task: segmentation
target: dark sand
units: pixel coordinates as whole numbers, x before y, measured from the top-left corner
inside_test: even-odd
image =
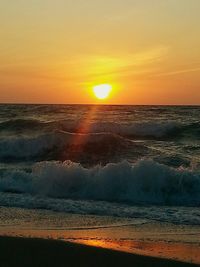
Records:
[[[98,266],[107,267],[105,266],[122,267],[130,266],[137,267],[175,267],[198,266],[193,264],[176,262],[174,261],[137,255],[105,249],[70,243],[68,243],[61,241],[38,239],[11,237],[0,237],[0,267],[16,266],[23,267],[23,266],[30,267],[34,266],[35,267],[58,267],[62,266],[73,267],[77,267],[81,266],[88,267],[100,267]]]

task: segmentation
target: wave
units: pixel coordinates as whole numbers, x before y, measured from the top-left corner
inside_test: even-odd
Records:
[[[185,128],[180,123],[172,122],[143,122],[141,123],[137,122],[130,124],[121,124],[113,122],[107,122],[101,123],[103,122],[90,123],[85,127],[80,127],[84,123],[80,121],[67,120],[49,121],[46,122],[34,119],[11,119],[13,120],[8,120],[0,123],[0,131],[24,131],[31,130],[29,131],[38,130],[46,130],[53,131],[57,130],[64,131],[72,133],[102,133],[102,132],[118,134],[124,136],[147,137],[163,137],[169,134],[173,133],[179,129]]]
[[[34,136],[39,136],[36,138],[40,139],[40,136],[45,135],[47,140],[52,139],[53,138],[49,136],[54,136],[56,132],[66,132],[70,134],[90,134],[88,135],[97,134],[104,134],[117,135],[119,139],[119,137],[127,139],[128,138],[134,140],[149,140],[147,139],[156,140],[176,140],[180,138],[191,139],[199,139],[200,127],[200,122],[187,123],[183,123],[179,122],[171,121],[164,122],[160,121],[135,122],[130,124],[111,122],[91,122],[87,125],[82,121],[74,121],[70,119],[66,120],[50,121],[46,121],[46,122],[34,119],[15,119],[6,121],[0,123],[0,131],[2,137],[7,136],[13,137],[18,135],[29,136],[29,139],[33,139]],[[4,141],[1,137],[0,141],[1,143]],[[46,142],[44,139],[44,147]]]
[[[161,138],[173,133],[178,130],[180,126],[178,123],[174,122],[165,122],[167,123],[159,122],[143,122],[141,123],[134,123],[130,125],[125,124],[109,123],[100,123],[92,124],[90,130],[93,132],[111,132],[116,133],[123,136],[131,136],[136,138],[137,137],[150,137]]]
[[[0,123],[0,130],[8,131],[21,130],[19,131],[28,130],[33,131],[31,130],[36,129],[43,126],[44,124],[44,123],[38,120],[34,119],[12,119],[10,120],[4,121]]]
[[[185,136],[194,137],[199,137],[200,129],[200,122],[186,123],[171,121],[164,122],[160,121],[149,121],[147,122],[137,122],[129,124],[108,123],[95,123],[91,124],[87,131],[94,133],[101,132],[108,132],[117,134],[126,137],[131,137],[134,139],[144,139],[148,138],[153,139],[173,139],[179,137]]]
[[[157,163],[151,160],[141,160],[134,164],[125,161],[118,163],[110,163],[105,166],[97,166],[90,168],[85,168],[80,164],[69,161],[63,162],[54,161],[42,162],[35,164],[31,172],[19,170],[8,170],[1,173],[0,186],[0,192],[17,192],[56,198],[91,200],[98,200],[112,202],[125,202],[131,204],[159,205],[188,206],[200,206],[200,173],[196,171],[192,171],[188,169],[179,169],[171,168],[165,165]]]
[[[78,155],[77,161],[81,157],[86,159],[88,154],[98,158],[101,154],[105,161],[108,156],[113,157],[118,154],[118,152],[125,150],[127,151],[131,148],[135,154],[142,155],[148,149],[143,145],[138,143],[122,137],[118,135],[110,133],[78,134],[69,133],[61,131],[56,131],[53,133],[48,134],[44,134],[34,137],[13,137],[5,138],[0,140],[0,160],[9,160],[38,159],[42,160],[57,159],[63,160],[68,159],[73,159]]]
[[[55,131],[65,131],[71,133],[80,133],[84,134],[91,133],[111,133],[120,135],[125,137],[142,138],[172,138],[184,134],[199,135],[200,129],[200,122],[187,123],[187,124],[179,122],[171,121],[164,122],[160,121],[135,122],[130,124],[125,123],[107,122],[97,122],[93,123],[91,122],[85,127],[85,122],[80,120],[76,121],[71,119],[52,121],[42,121],[35,119],[12,119],[0,123],[0,131],[12,131],[16,132],[36,131],[48,133]]]

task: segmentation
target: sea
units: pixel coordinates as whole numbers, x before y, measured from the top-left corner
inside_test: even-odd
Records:
[[[129,223],[143,224],[148,221],[181,225],[200,226],[200,106],[132,106],[110,105],[48,105],[0,104],[0,222],[1,226],[10,222],[20,224],[17,215],[23,221],[23,214],[27,212],[32,220],[36,220],[35,214],[39,214],[36,221],[44,226],[44,218],[40,216],[43,211],[46,226],[51,214],[71,214],[75,217],[79,215],[84,226],[84,216],[90,219],[86,225],[90,227],[91,218],[99,218],[92,224],[92,228],[97,225]],[[105,224],[105,217],[109,218]],[[74,224],[78,228],[78,223]]]

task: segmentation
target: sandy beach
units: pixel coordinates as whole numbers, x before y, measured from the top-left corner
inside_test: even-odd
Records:
[[[152,267],[178,267],[197,266],[197,265],[169,260],[138,255],[106,249],[83,245],[60,241],[52,240],[11,237],[0,237],[0,266],[5,267],[26,266],[33,267],[57,266],[59,267],[64,266],[75,267],[82,266],[80,267],[101,266],[119,266]]]
[[[200,229],[198,225],[194,226],[188,225],[180,225],[150,221],[143,221],[135,219],[116,218],[107,216],[82,215],[67,213],[62,213],[44,210],[30,210],[18,208],[12,208],[0,207],[0,236],[18,238],[27,238],[30,240],[48,240],[63,241],[67,244],[81,244],[85,246],[98,247],[101,249],[115,250],[117,252],[166,259],[174,261],[189,263],[200,264],[200,250],[199,237]]]

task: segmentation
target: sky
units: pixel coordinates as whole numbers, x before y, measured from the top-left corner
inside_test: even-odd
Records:
[[[136,104],[140,105],[151,104],[181,105],[200,104],[200,0],[194,0],[45,0],[0,0],[0,103],[76,103],[81,104],[94,103],[117,104]],[[103,101],[96,99],[92,91],[93,86],[106,83],[112,85],[113,89],[108,99]]]

